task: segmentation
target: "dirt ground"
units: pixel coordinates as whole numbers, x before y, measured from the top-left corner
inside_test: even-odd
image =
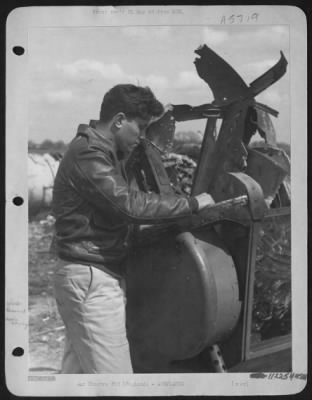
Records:
[[[29,222],[29,369],[34,372],[57,373],[60,369],[64,343],[64,328],[63,323],[58,313],[56,303],[53,295],[52,276],[54,266],[56,262],[56,258],[50,253],[50,248],[53,231],[53,218],[46,213],[38,216]]]

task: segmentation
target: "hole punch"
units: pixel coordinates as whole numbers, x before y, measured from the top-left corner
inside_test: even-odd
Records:
[[[17,206],[21,206],[24,202],[24,199],[22,197],[18,196],[17,196],[13,198],[13,204]]]
[[[22,46],[14,46],[12,50],[15,55],[20,56],[24,54],[25,50]]]
[[[24,355],[24,349],[20,347],[17,347],[13,349],[12,354],[14,356],[19,357]]]

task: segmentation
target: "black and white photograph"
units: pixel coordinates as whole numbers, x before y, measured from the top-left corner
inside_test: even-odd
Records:
[[[303,11],[293,6],[125,6],[121,7],[36,7],[13,10],[7,21],[7,49],[6,180],[7,184],[6,233],[6,372],[8,390],[18,395],[105,396],[253,394],[290,394],[302,391],[307,381],[306,270],[306,21]]]

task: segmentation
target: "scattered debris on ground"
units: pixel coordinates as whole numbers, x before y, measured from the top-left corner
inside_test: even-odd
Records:
[[[50,215],[42,214],[29,222],[29,347],[29,364],[30,371],[43,371],[47,373],[57,373],[60,369],[64,343],[64,328],[63,323],[58,313],[56,303],[54,297],[52,279],[53,269],[57,260],[55,256],[49,252],[53,235],[54,223],[54,218]]]

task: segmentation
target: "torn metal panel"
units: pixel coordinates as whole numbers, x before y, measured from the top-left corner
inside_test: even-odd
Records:
[[[278,117],[278,111],[268,106],[258,102],[257,101],[254,105],[255,108],[258,109],[259,109],[272,115],[275,117]]]
[[[261,151],[254,149],[250,149],[248,155],[248,161],[247,174],[257,181],[262,188],[264,197],[270,205],[278,192],[281,185],[288,173],[288,169],[285,161],[279,153],[279,149],[270,149],[267,151]]]
[[[226,62],[206,45],[203,45],[194,52],[201,56],[194,61],[199,76],[208,84],[212,91],[215,99],[214,104],[220,106],[224,106],[229,104],[236,100],[244,98],[252,98],[252,93],[247,85],[235,70]]]
[[[268,113],[258,108],[255,109],[257,116],[257,126],[259,133],[265,140],[267,144],[272,146],[276,146],[276,132],[270,117]]]
[[[288,62],[287,61],[282,51],[280,52],[281,56],[280,59],[275,65],[262,75],[252,82],[249,86],[253,95],[254,96],[258,96],[257,95],[265,90],[277,81],[285,74]]]
[[[162,117],[153,123],[147,128],[146,133],[146,138],[150,141],[161,151],[167,151],[171,148],[173,141],[175,129],[175,119],[171,110],[167,110]]]

